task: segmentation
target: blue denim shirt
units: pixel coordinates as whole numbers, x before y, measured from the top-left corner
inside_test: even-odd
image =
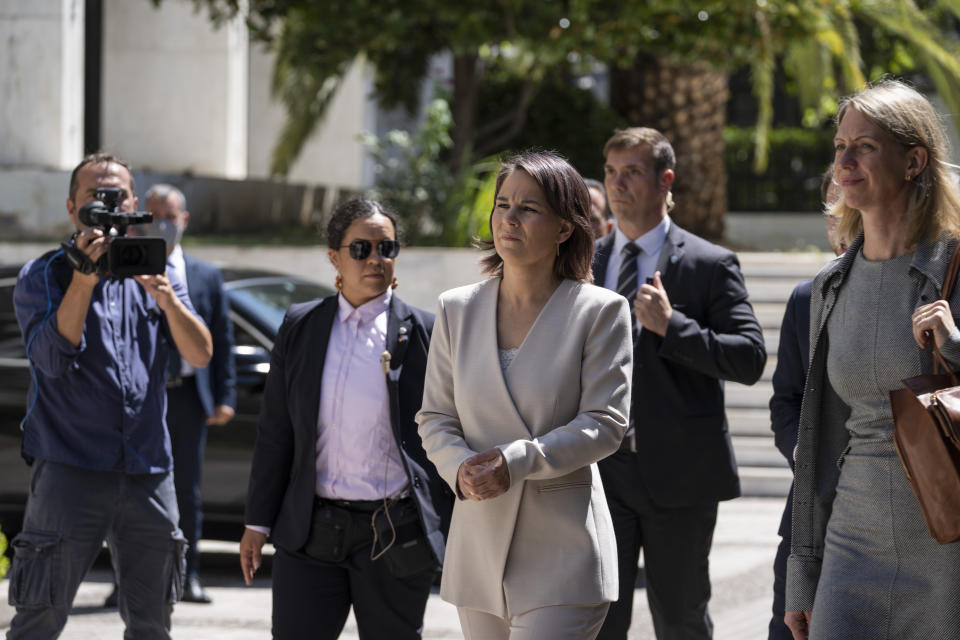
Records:
[[[155,302],[134,279],[111,280],[103,277],[94,288],[79,347],[75,347],[58,332],[56,312],[73,272],[55,263],[45,270],[48,259],[40,258],[27,263],[20,272],[14,293],[15,311],[35,374],[27,399],[29,411],[23,425],[23,457],[36,458],[94,470],[123,472],[129,474],[163,473],[172,470],[171,444],[165,422],[168,349],[174,348],[165,317]],[[182,281],[167,270],[175,293],[191,312],[195,314]],[[55,272],[61,273],[60,285]]]

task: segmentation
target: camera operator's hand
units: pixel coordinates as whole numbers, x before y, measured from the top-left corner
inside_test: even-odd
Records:
[[[212,353],[213,345],[211,336],[205,324],[184,303],[178,296],[166,273],[156,275],[138,275],[133,277],[157,303],[166,316],[175,347],[180,354],[181,358],[195,368],[203,368],[208,366]]]
[[[72,279],[57,310],[57,332],[76,348],[81,345],[86,317],[93,292],[101,277],[96,273],[85,274],[75,269],[72,274]],[[94,263],[107,251],[109,239],[101,228],[83,228],[75,235],[74,242],[77,249],[82,252]]]
[[[171,310],[173,306],[180,303],[166,274],[167,273],[155,275],[140,275],[134,276],[135,280],[142,286],[149,295],[155,299],[159,308],[165,312]]]
[[[76,236],[76,247],[85,254],[90,261],[95,264],[108,251],[109,243],[109,237],[107,237],[102,229],[94,227],[84,229],[78,232]],[[100,278],[96,273],[86,275],[76,272],[75,276],[85,283],[92,287],[98,283]]]

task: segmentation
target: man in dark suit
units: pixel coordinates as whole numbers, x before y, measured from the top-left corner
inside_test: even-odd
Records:
[[[176,354],[172,357],[167,382],[168,409],[167,422],[173,449],[175,486],[180,515],[180,526],[188,542],[183,602],[207,603],[211,601],[200,583],[198,572],[199,555],[197,545],[202,533],[202,508],[200,492],[207,427],[225,425],[234,415],[236,403],[233,328],[220,270],[213,265],[185,254],[179,243],[189,219],[183,192],[171,185],[156,184],[146,192],[146,209],[154,215],[153,230],[165,237],[168,253],[168,269],[174,269],[186,283],[189,297],[197,312],[209,328],[213,339],[213,355],[208,367],[201,369],[190,368]]]
[[[605,144],[605,183],[609,204],[618,223],[615,232],[597,241],[593,271],[596,283],[624,294],[632,302],[635,318],[635,343],[631,417],[631,430],[620,450],[599,464],[617,538],[620,597],[610,608],[599,639],[625,639],[630,623],[639,552],[643,548],[647,594],[658,639],[712,638],[712,624],[707,607],[710,595],[708,560],[719,502],[740,495],[739,480],[724,409],[723,379],[752,385],[762,373],[767,358],[761,330],[751,307],[737,258],[733,253],[680,228],[667,214],[673,205],[670,187],[674,178],[675,155],[669,141],[655,129],[639,128],[620,130]]]
[[[167,426],[171,440],[174,468],[174,482],[180,517],[179,525],[187,540],[186,565],[182,602],[211,603],[199,580],[197,545],[202,533],[202,508],[200,490],[208,425],[224,425],[233,417],[236,403],[233,328],[230,318],[220,270],[212,264],[186,255],[179,244],[190,217],[183,193],[172,185],[156,184],[146,192],[146,209],[154,216],[153,223],[135,229],[134,233],[163,237],[167,247],[167,270],[176,272],[178,278],[186,284],[188,296],[196,311],[210,331],[213,341],[213,354],[208,367],[196,369],[185,363],[175,351],[170,354],[167,376]],[[108,607],[117,606],[118,595],[116,584],[104,603]]]

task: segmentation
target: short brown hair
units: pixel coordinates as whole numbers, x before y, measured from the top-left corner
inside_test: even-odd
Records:
[[[565,158],[552,152],[542,151],[525,151],[503,161],[497,177],[491,219],[496,206],[496,199],[506,178],[516,171],[523,171],[535,181],[543,192],[548,205],[555,215],[572,223],[573,230],[569,238],[558,246],[559,255],[554,262],[554,274],[561,279],[571,279],[588,283],[593,281],[591,266],[594,250],[594,241],[588,215],[590,208],[589,193],[582,177]],[[483,273],[496,276],[503,276],[503,260],[496,252],[493,240],[483,240],[476,243],[480,248],[493,251],[482,259],[481,264]]]
[[[654,164],[654,169],[657,175],[668,169],[675,170],[676,159],[674,150],[668,139],[658,130],[647,127],[631,127],[623,129],[616,130],[613,136],[607,140],[602,151],[605,158],[611,150],[620,150],[631,149],[645,145],[651,148]]]
[[[130,188],[133,196],[136,197],[136,191],[133,173],[128,164],[118,158],[112,154],[100,151],[85,156],[77,166],[72,170],[69,187],[69,199],[75,202],[76,193],[78,188],[77,177],[80,170],[85,166],[91,164],[117,164],[125,168],[130,176]]]

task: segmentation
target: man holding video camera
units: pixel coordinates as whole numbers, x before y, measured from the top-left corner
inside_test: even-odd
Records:
[[[127,219],[140,221],[135,214],[137,200],[129,167],[110,154],[90,154],[73,170],[66,209],[78,231],[64,248],[27,263],[19,274],[13,301],[34,374],[23,429],[22,454],[32,469],[23,529],[13,542],[14,554],[8,597],[17,610],[6,638],[55,638],[61,632],[79,585],[106,539],[120,587],[119,607],[128,638],[169,638],[171,610],[182,589],[184,548],[173,482],[170,439],[165,424],[166,400],[165,380],[171,348],[194,367],[206,367],[212,353],[211,335],[193,310],[182,281],[164,273],[164,261],[152,259],[151,245],[122,237]],[[107,219],[112,226],[88,227],[83,221]]]

